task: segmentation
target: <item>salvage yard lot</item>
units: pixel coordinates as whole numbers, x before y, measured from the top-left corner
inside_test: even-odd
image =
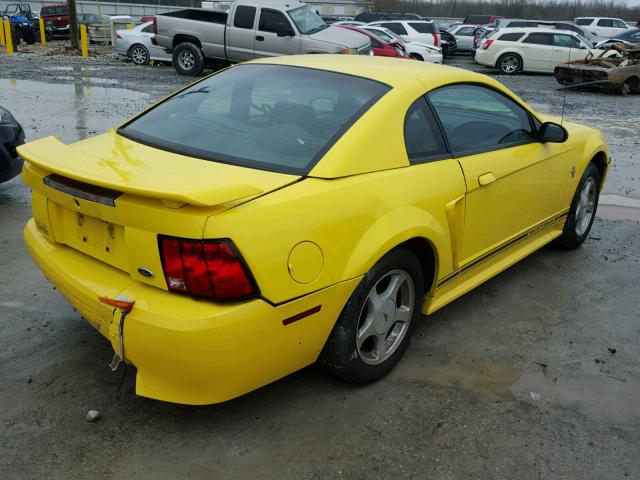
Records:
[[[419,324],[407,354],[390,376],[373,385],[358,388],[338,382],[311,367],[236,400],[208,407],[175,406],[134,396],[134,370],[114,374],[106,367],[113,354],[112,347],[55,292],[29,259],[22,245],[21,229],[30,214],[28,191],[18,178],[0,187],[0,359],[4,368],[0,380],[0,464],[5,478],[375,478],[634,478],[640,469],[637,447],[640,440],[640,380],[638,269],[640,254],[640,125],[637,120],[640,98],[567,91],[565,117],[603,129],[614,160],[592,235],[581,249],[566,253],[548,246]],[[30,140],[55,133],[68,143],[110,128],[188,81],[168,66],[137,68],[113,58],[83,60],[66,57],[31,58],[0,58],[0,104],[14,112]],[[539,111],[561,114],[563,93],[551,75],[496,77]],[[466,57],[456,57],[451,64],[488,73]],[[84,421],[88,409],[99,409],[103,418],[95,424]]]

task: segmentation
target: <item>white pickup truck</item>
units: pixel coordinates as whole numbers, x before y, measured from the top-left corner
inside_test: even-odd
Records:
[[[228,12],[194,9],[189,9],[157,15],[154,20],[154,42],[172,54],[173,64],[179,74],[194,76],[199,75],[208,63],[222,62],[240,62],[259,57],[293,54],[312,54],[327,53],[350,54],[370,54],[370,41],[368,37],[350,30],[329,26],[307,5],[296,0],[239,0],[234,2]]]

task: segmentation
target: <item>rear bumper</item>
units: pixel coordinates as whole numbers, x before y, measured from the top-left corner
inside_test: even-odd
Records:
[[[270,383],[312,363],[316,360],[342,308],[358,283],[359,278],[343,282],[282,305],[274,306],[260,299],[229,305],[222,305],[178,295],[131,280],[128,274],[67,247],[50,242],[36,227],[33,218],[26,225],[24,233],[27,249],[44,274],[92,325],[110,341],[114,350],[118,350],[119,313],[97,301],[98,296],[124,296],[137,302],[124,324],[124,342],[126,361],[137,368],[136,394],[170,402],[190,404],[211,404],[231,399]],[[317,313],[285,326],[283,320],[318,306],[322,307]]]

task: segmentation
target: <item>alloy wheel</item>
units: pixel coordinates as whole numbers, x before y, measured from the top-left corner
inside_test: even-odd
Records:
[[[595,213],[596,195],[597,189],[594,177],[589,177],[585,182],[581,190],[575,214],[575,231],[578,236],[582,236],[587,231]]]
[[[380,278],[370,291],[361,310],[356,333],[356,344],[358,355],[363,362],[370,365],[376,365],[382,363],[390,357],[402,342],[409,328],[414,311],[415,305],[414,283],[410,275],[402,270],[392,270]]]
[[[179,54],[178,59],[179,65],[185,70],[190,70],[194,67],[195,61],[194,55],[188,51],[184,51]]]
[[[502,59],[501,65],[503,72],[511,74],[517,72],[519,66],[519,62],[517,58],[513,56],[508,56]]]
[[[148,61],[147,54],[146,50],[142,47],[139,46],[135,47],[131,50],[131,57],[134,63],[139,65],[143,65],[144,64]]]

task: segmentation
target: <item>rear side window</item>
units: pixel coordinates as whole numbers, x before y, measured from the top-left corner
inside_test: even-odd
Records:
[[[600,19],[597,24],[598,26],[605,27],[612,27],[613,25],[613,21],[609,19]]]
[[[497,40],[504,41],[509,41],[516,42],[521,39],[524,35],[524,33],[506,33],[499,37]]]
[[[593,21],[595,19],[591,18],[583,18],[581,19],[577,19],[575,22],[575,24],[585,26],[590,25]]]
[[[535,137],[528,113],[519,105],[502,94],[485,87],[474,85],[456,85],[439,88],[427,95],[441,121],[453,154],[470,154],[474,152],[491,150],[534,141]]]
[[[153,33],[153,24],[149,24],[141,30],[142,32],[147,33]]]
[[[266,9],[262,9],[261,12],[259,24],[259,30],[262,31],[276,33],[283,30],[291,29],[291,26],[284,14],[278,11]]]
[[[41,10],[41,15],[64,15],[68,13],[68,9],[67,6],[54,6],[50,7],[42,7]]]
[[[421,22],[411,22],[407,24],[416,31],[420,33],[437,33],[436,27],[433,23]]]
[[[206,160],[284,173],[307,174],[315,164],[363,114],[389,90],[389,86],[369,79],[315,69],[265,64],[242,64],[209,77],[176,94],[130,122],[117,131],[120,135],[153,147]]]
[[[425,99],[421,97],[411,106],[406,115],[405,119],[404,132],[405,144],[408,157],[411,163],[422,163],[426,161],[450,157],[438,126],[434,117]]]
[[[522,43],[532,44],[545,45],[552,45],[552,34],[531,33],[524,39]]]
[[[403,25],[399,23],[391,22],[392,23],[388,23],[382,24],[382,25],[395,33],[401,35],[405,35],[408,33],[407,32]]]
[[[234,26],[239,28],[248,29],[253,29],[256,11],[256,7],[250,6],[238,6],[236,9],[234,19]]]
[[[457,31],[455,35],[460,36],[473,36],[475,29],[476,31],[476,27],[462,27]]]
[[[580,48],[581,42],[577,39],[571,36],[567,35],[557,34],[553,35],[554,46],[566,48]]]

